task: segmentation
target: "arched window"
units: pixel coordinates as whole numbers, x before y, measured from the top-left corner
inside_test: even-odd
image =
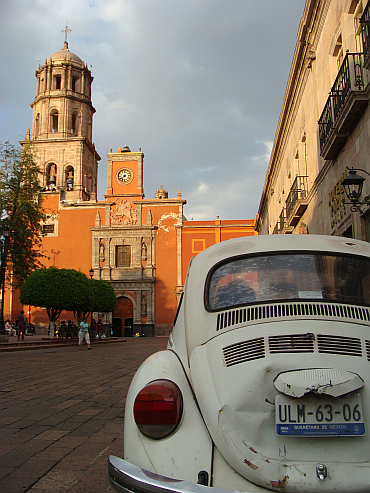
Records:
[[[79,115],[77,111],[75,111],[72,113],[71,122],[71,133],[77,135],[78,135],[79,131]]]
[[[35,123],[35,137],[38,137],[40,130],[40,115],[39,112],[36,116]]]
[[[65,170],[65,188],[68,192],[68,190],[73,190],[74,182],[74,168],[71,166],[67,166]]]
[[[59,115],[58,110],[54,109],[50,111],[50,129],[52,133],[54,133],[58,132],[58,123]]]
[[[47,179],[47,185],[50,187],[56,186],[57,171],[57,167],[55,163],[49,163],[47,167],[47,174],[46,172]]]

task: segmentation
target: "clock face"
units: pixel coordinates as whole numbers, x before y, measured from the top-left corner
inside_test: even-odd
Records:
[[[122,183],[129,183],[132,179],[133,175],[132,171],[127,168],[123,168],[119,170],[117,174],[117,179]]]

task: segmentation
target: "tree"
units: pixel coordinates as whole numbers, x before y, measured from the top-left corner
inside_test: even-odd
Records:
[[[46,308],[50,323],[50,337],[54,338],[54,333],[55,322],[59,317],[62,310],[74,312],[79,324],[83,320],[91,310],[93,306],[94,294],[91,280],[87,278],[85,274],[79,271],[72,269],[60,269],[53,267],[36,270],[29,275],[23,284],[20,295],[20,302],[25,305],[29,305]]]
[[[117,303],[116,296],[113,288],[109,281],[92,279],[91,280],[94,296],[94,298],[92,307],[92,311],[102,313],[108,312],[112,312],[115,310]]]
[[[1,222],[10,228],[10,235],[5,264],[11,262],[11,270],[13,277],[13,282],[17,287],[21,286],[26,277],[34,270],[42,266],[41,258],[45,257],[40,250],[41,243],[40,232],[40,225],[44,218],[41,202],[41,189],[39,181],[40,172],[35,162],[30,144],[18,149],[9,143],[0,144],[0,210]]]

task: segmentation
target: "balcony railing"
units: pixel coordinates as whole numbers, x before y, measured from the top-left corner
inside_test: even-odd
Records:
[[[364,64],[365,68],[370,68],[370,2],[368,2],[364,10],[360,20],[362,31],[362,36],[364,55]]]
[[[332,88],[328,99],[319,120],[320,155],[327,159],[335,159],[345,142],[350,131],[354,128],[368,103],[368,95],[365,90],[369,82],[369,72],[363,67],[364,55],[360,53],[347,53],[342,64]]]
[[[273,234],[282,234],[286,221],[286,217],[285,208],[283,208],[281,212],[278,220],[273,231]]]
[[[319,129],[320,149],[324,146],[328,138],[331,133],[334,126],[334,115],[333,110],[332,95],[330,95],[326,103],[323,111],[320,118],[319,123]]]
[[[308,204],[307,200],[308,192],[307,176],[297,176],[294,181],[286,200],[286,226],[295,226],[306,209]]]

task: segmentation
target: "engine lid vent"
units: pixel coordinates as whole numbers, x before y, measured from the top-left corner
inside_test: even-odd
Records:
[[[223,349],[225,363],[227,367],[235,365],[241,363],[265,357],[264,338],[256,338],[256,339],[245,341],[228,346]]]

